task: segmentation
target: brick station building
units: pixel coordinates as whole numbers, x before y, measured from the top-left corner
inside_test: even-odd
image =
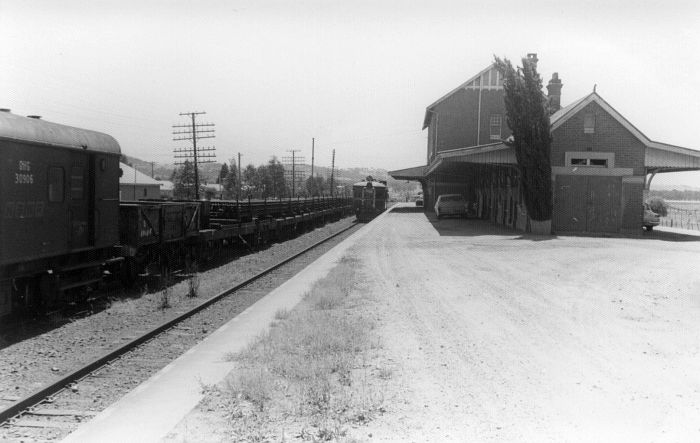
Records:
[[[594,91],[564,107],[560,107],[562,83],[555,72],[547,86],[550,105],[552,182],[554,203],[552,227],[555,232],[604,232],[615,233],[640,231],[642,225],[644,200],[652,178],[658,173],[700,170],[700,151],[653,141],[648,138]],[[503,78],[492,64],[427,107],[423,127],[428,130],[427,157],[426,165],[389,172],[395,179],[419,181],[422,185],[426,211],[432,211],[437,196],[448,193],[461,193],[473,207],[477,217],[529,232],[530,221],[524,205],[514,149],[502,142],[511,136],[505,117]],[[527,54],[531,63],[537,63],[537,54]]]

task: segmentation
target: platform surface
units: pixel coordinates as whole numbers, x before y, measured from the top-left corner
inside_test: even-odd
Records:
[[[216,384],[223,380],[233,367],[233,363],[225,360],[225,355],[242,350],[253,339],[266,329],[278,310],[293,308],[311,288],[315,282],[325,277],[350,247],[365,235],[367,230],[365,226],[337,245],[328,252],[310,264],[295,276],[274,290],[206,338],[93,419],[69,435],[63,442],[155,442],[161,440],[203,397],[202,386]]]

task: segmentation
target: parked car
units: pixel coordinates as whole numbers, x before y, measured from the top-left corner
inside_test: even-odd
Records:
[[[438,197],[434,207],[436,215],[438,219],[448,215],[454,215],[463,217],[467,215],[468,206],[463,196],[458,194],[443,194]]]
[[[648,231],[653,230],[653,227],[660,225],[660,219],[659,215],[652,211],[649,205],[646,203],[644,204],[643,227]]]

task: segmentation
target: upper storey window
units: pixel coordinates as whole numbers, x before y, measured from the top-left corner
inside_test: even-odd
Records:
[[[588,113],[584,114],[584,133],[589,134],[591,134],[595,132],[595,115],[592,113]]]

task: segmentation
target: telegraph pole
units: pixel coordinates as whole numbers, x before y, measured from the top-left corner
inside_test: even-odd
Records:
[[[242,186],[241,165],[241,154],[239,151],[238,156],[238,191],[237,198],[240,199],[242,192]]]
[[[295,196],[296,190],[296,184],[298,177],[303,177],[303,171],[297,171],[296,167],[298,162],[304,162],[304,158],[296,155],[296,153],[301,151],[298,149],[293,149],[291,150],[287,150],[287,152],[291,152],[291,157],[284,157],[282,160],[285,167],[285,176],[291,171],[292,196]]]
[[[211,153],[216,147],[198,147],[196,142],[200,139],[209,138],[214,138],[214,123],[196,123],[196,116],[206,114],[206,112],[187,112],[178,114],[181,116],[189,116],[191,119],[191,124],[173,125],[174,130],[172,135],[175,135],[174,141],[188,140],[192,140],[192,147],[183,149],[174,149],[175,158],[181,158],[186,159],[182,162],[176,162],[176,164],[182,164],[192,157],[194,166],[195,185],[195,199],[199,201],[199,178],[198,165],[202,163],[210,163],[214,160],[205,160],[215,158],[215,154]]]
[[[314,175],[314,156],[315,142],[315,138],[312,138],[312,150],[311,169],[311,177],[313,183]],[[314,188],[315,190],[315,185]]]
[[[332,154],[332,166],[330,183],[330,187],[331,197],[335,196],[334,195],[334,171],[335,153],[335,149],[333,149]]]

